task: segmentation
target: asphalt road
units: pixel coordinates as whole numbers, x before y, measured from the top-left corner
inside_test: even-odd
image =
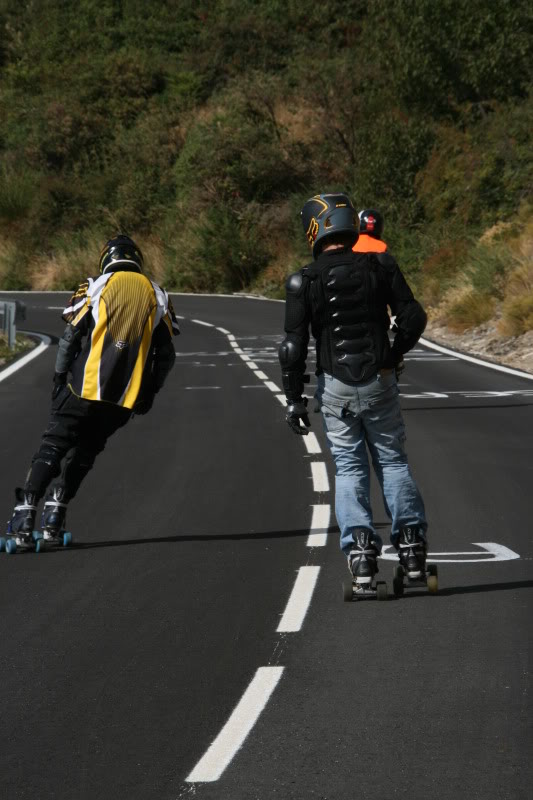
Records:
[[[418,347],[410,354],[401,382],[411,464],[425,500],[430,522],[430,552],[439,553],[439,595],[413,589],[400,600],[343,603],[340,585],[347,573],[332,515],[326,545],[310,546],[309,531],[333,503],[334,476],[318,415],[311,415],[316,447],[289,432],[278,396],[281,385],[276,353],[283,327],[283,304],[239,297],[175,296],[175,312],[182,317],[176,367],[148,417],[135,418],[110,441],[68,513],[76,547],[40,554],[0,555],[0,797],[46,800],[167,800],[192,797],[198,800],[332,800],[408,798],[415,800],[530,800],[532,787],[531,670],[533,430],[533,382]],[[55,349],[54,345],[0,384],[2,486],[0,496],[5,520],[11,513],[14,486],[21,484],[48,417]],[[58,337],[64,294],[21,295],[28,307],[26,329]],[[374,515],[386,539],[386,517],[376,491]],[[379,574],[391,584],[393,561],[382,560]],[[299,611],[295,585],[308,579],[307,589]]]

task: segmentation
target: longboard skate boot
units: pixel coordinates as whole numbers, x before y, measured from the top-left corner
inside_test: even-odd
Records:
[[[39,499],[36,493],[27,491],[17,487],[15,491],[17,503],[14,508],[12,517],[7,526],[7,535],[15,539],[20,546],[29,546],[33,541],[33,533],[38,501]]]
[[[377,560],[379,553],[379,549],[371,540],[371,532],[365,529],[356,529],[353,534],[354,543],[351,550],[348,555],[348,565],[353,577],[353,579],[358,586],[370,586],[375,575],[378,571]]]
[[[41,525],[43,530],[43,538],[46,540],[53,540],[59,538],[65,529],[67,502],[67,497],[66,490],[61,486],[54,486],[45,501],[44,506]]]
[[[401,527],[398,544],[399,556],[400,563],[411,580],[423,579],[426,573],[426,564],[427,544],[425,538],[420,529],[417,525]]]

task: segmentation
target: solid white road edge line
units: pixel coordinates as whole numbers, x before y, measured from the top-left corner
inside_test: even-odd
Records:
[[[278,633],[299,632],[302,626],[311,601],[320,570],[320,566],[304,566],[299,569],[295,583],[282,618],[277,629]]]
[[[209,327],[214,327],[214,325],[210,323],[203,321],[195,319],[190,320],[194,323],[204,326]]]
[[[319,492],[328,492],[330,487],[325,463],[323,462],[312,462],[311,465],[313,484],[314,491]]]
[[[23,332],[25,333],[37,336],[41,339],[41,343],[32,351],[1,371],[0,372],[0,383],[32,360],[44,352],[51,343],[51,339],[47,336],[40,334],[29,332]]]
[[[227,722],[211,745],[186,779],[186,782],[212,782],[218,780],[240,748],[256,722],[281,678],[284,667],[260,667]]]
[[[317,504],[312,506],[313,510],[310,533],[307,542],[308,547],[326,546],[327,542],[328,529],[330,524],[331,512],[331,506],[328,504]]]
[[[445,354],[449,355],[492,369],[509,374],[531,380],[533,380],[533,374],[528,373],[518,370],[495,364],[470,356],[457,352],[436,344],[423,338],[421,338],[418,342],[429,348]]]

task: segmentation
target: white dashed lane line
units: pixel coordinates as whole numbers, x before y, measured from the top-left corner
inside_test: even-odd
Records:
[[[316,566],[302,566],[298,571],[296,580],[285,610],[277,629],[277,633],[282,633],[297,632],[301,630],[306,615],[312,598],[318,577],[320,567]]]
[[[331,506],[328,504],[318,504],[313,506],[313,515],[311,525],[311,530],[307,542],[307,547],[324,547],[327,543],[327,538],[331,515]]]
[[[309,454],[317,454],[321,453],[321,448],[319,443],[314,433],[310,431],[308,434],[302,437],[306,448]]]
[[[217,781],[231,762],[253,727],[280,679],[284,667],[259,667],[254,678],[224,727],[187,778],[188,783]],[[314,593],[320,570],[319,566],[302,566],[298,571],[292,591],[277,629],[277,633],[294,633],[301,630]],[[216,329],[226,335],[233,352],[240,357],[261,383],[241,388],[268,388],[285,408],[287,400],[279,388],[239,346],[236,337],[224,328]],[[324,504],[313,505],[313,512],[307,546],[311,548],[326,545],[331,513],[331,506]],[[329,491],[329,483],[325,462],[311,462],[313,490],[320,493]],[[311,432],[303,438],[307,453],[312,456],[322,452],[315,433]],[[186,387],[191,388],[221,388],[217,387]],[[205,324],[198,320],[192,320],[200,324]]]
[[[313,488],[315,492],[328,492],[330,488],[325,462],[311,462],[312,477],[313,483]]]
[[[226,768],[230,763],[252,729],[281,678],[284,668],[277,666],[259,667],[247,689],[226,723],[214,741],[186,779],[187,783],[198,782],[212,782],[218,780]]]

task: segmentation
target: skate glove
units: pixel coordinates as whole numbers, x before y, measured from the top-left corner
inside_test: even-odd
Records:
[[[301,435],[307,435],[311,426],[308,415],[307,408],[308,400],[306,396],[295,402],[289,403],[287,407],[286,420],[289,426],[294,433]],[[303,423],[303,427],[300,423],[300,419]]]

